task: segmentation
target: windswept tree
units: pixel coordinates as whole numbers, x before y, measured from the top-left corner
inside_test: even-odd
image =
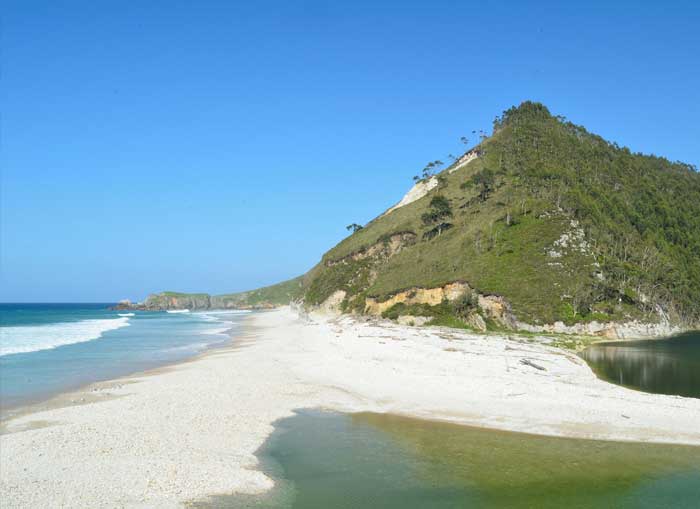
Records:
[[[474,183],[478,186],[480,199],[483,201],[486,201],[495,188],[495,173],[487,167],[473,176]]]
[[[463,183],[460,187],[464,189],[476,186],[476,187],[479,192],[479,197],[481,201],[486,201],[495,189],[495,175],[493,171],[487,168],[485,168],[472,176],[467,182]]]
[[[346,230],[351,231],[353,232],[351,233],[355,233],[363,228],[364,227],[356,223],[349,224],[351,225],[346,226]]]
[[[453,214],[449,200],[445,197],[441,195],[436,195],[430,201],[428,211],[422,214],[421,219],[425,226],[431,226],[432,228],[424,234],[424,238],[429,240],[436,236],[440,235],[444,231],[452,227],[452,223],[446,221],[454,216]]]
[[[413,179],[416,182],[427,182],[440,171],[440,169],[444,164],[441,160],[436,160],[428,163],[423,169],[420,176],[414,176]]]
[[[436,195],[431,200],[429,204],[429,210],[421,216],[422,222],[426,225],[432,225],[447,218],[451,218],[453,215],[450,203],[448,199],[441,195]]]

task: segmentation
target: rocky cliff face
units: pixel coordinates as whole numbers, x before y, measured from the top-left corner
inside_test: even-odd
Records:
[[[150,294],[143,302],[137,303],[132,303],[129,301],[122,301],[114,308],[121,310],[134,310],[153,311],[176,310],[203,310],[211,308],[211,297],[207,294],[184,294],[172,292],[164,292],[156,294]]]
[[[181,310],[183,309],[196,310],[211,309],[211,297],[207,294],[174,294],[167,292],[149,295],[143,303],[145,310]]]
[[[459,281],[432,288],[413,288],[399,292],[385,299],[365,298],[364,314],[379,316],[390,316],[393,308],[400,305],[403,312],[410,312],[412,307],[416,310],[428,311],[430,307],[454,303],[467,294],[472,296],[472,308],[462,319],[466,325],[477,331],[485,331],[489,321],[500,329],[507,330],[549,334],[565,334],[587,336],[595,336],[608,339],[646,339],[673,335],[683,332],[683,328],[672,324],[659,312],[661,319],[657,322],[648,322],[637,320],[601,322],[594,320],[588,322],[566,324],[561,321],[540,325],[535,325],[519,321],[512,311],[511,305],[501,296],[480,294],[464,282]],[[318,311],[336,313],[341,311],[341,305],[346,296],[345,291],[337,291],[318,307]],[[397,321],[402,324],[421,325],[429,324],[435,317],[406,314],[397,316]]]

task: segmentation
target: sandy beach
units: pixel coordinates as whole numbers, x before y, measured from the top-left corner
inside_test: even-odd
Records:
[[[320,408],[347,412],[362,411],[385,412],[508,430],[560,436],[700,445],[700,400],[636,392],[598,380],[582,359],[571,353],[536,342],[472,334],[456,330],[406,326],[359,318],[299,314],[290,307],[249,316],[244,334],[229,347],[214,350],[188,362],[136,376],[91,386],[77,393],[68,394],[4,422],[0,442],[0,496],[4,507],[174,507],[218,493],[261,493],[274,483],[258,469],[255,453],[273,430],[273,422],[300,408]]]

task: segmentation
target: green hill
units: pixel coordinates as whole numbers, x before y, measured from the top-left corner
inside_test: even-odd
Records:
[[[133,304],[126,300],[114,307],[118,309],[128,309],[149,310],[153,311],[175,309],[203,310],[208,309],[260,309],[271,308],[289,303],[302,297],[302,278],[298,277],[284,282],[250,291],[213,296],[205,293],[187,293],[167,291],[149,295],[142,303]]]
[[[273,285],[253,290],[237,293],[221,295],[212,297],[212,307],[234,308],[257,307],[272,307],[287,304],[302,297],[302,277],[296,278]]]
[[[319,305],[331,298],[343,311],[382,313],[386,316],[411,315],[434,316],[438,323],[516,326],[517,321],[531,324],[596,322],[665,321],[683,326],[700,322],[700,175],[689,165],[629,151],[559,117],[554,117],[542,104],[526,102],[495,119],[493,134],[452,165],[434,176],[428,171],[418,186],[433,187],[425,196],[381,215],[328,251],[304,279],[304,298],[307,304]],[[448,282],[457,284],[441,290]]]
[[[553,116],[543,104],[527,102],[508,110],[494,120],[493,133],[440,172],[441,163],[431,162],[403,200],[363,227],[354,224],[355,232],[323,255],[321,262],[302,277],[253,291],[217,296],[166,293],[150,296],[145,303],[153,308],[199,306],[243,308],[270,307],[302,299],[308,307],[336,308],[340,311],[380,315],[459,327],[546,330],[620,336],[609,324],[647,324],[647,329],[632,334],[660,334],[674,327],[686,328],[700,324],[700,175],[693,166],[631,151],[591,133],[561,117]]]

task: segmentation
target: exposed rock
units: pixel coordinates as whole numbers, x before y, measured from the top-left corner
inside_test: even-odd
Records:
[[[337,290],[326,299],[323,303],[318,306],[317,311],[328,314],[337,314],[341,312],[341,305],[345,298],[347,294],[344,290]]]
[[[373,315],[380,315],[385,311],[389,309],[396,304],[403,303],[407,305],[418,304],[426,304],[432,306],[438,305],[444,300],[453,301],[463,294],[472,291],[468,284],[461,282],[454,282],[441,287],[425,289],[426,288],[415,288],[398,293],[383,301],[370,297],[366,298],[365,303],[365,313]]]
[[[182,309],[197,310],[208,309],[212,306],[209,294],[175,294],[167,292],[149,295],[143,303],[143,307],[147,310],[184,310]]]
[[[383,215],[386,215],[401,207],[409,204],[425,196],[431,190],[438,186],[438,178],[434,176],[425,181],[419,181],[409,190],[399,203],[387,210]]]
[[[382,215],[384,216],[391,213],[399,208],[414,202],[428,194],[428,192],[438,186],[438,180],[436,176],[432,176],[427,180],[422,180],[416,183],[404,196],[399,203],[390,208]],[[448,173],[452,173],[464,167],[479,156],[478,149],[472,149],[466,153],[458,160],[454,166],[449,169]]]
[[[119,301],[116,305],[108,309],[117,310],[131,310],[136,309],[138,305],[133,304],[129,299],[124,299]]]
[[[381,240],[366,248],[361,249],[339,259],[326,261],[326,266],[330,267],[351,261],[360,261],[369,258],[378,258],[376,257],[387,258],[393,256],[401,251],[404,247],[413,243],[416,239],[415,233],[411,232],[398,232],[385,239]]]
[[[508,328],[516,328],[517,322],[512,312],[510,304],[502,296],[488,295],[478,295],[478,303],[479,307],[488,318],[492,319],[502,326]]]
[[[464,167],[470,162],[478,158],[479,154],[478,149],[475,148],[469,151],[462,156],[456,163],[453,167],[449,169],[449,173],[451,174],[459,170]]]
[[[569,325],[559,321],[551,324],[535,325],[519,321],[513,313],[510,304],[502,296],[477,294],[479,312],[473,311],[465,320],[468,325],[478,331],[484,331],[488,328],[484,318],[490,319],[507,329],[539,333],[596,336],[611,339],[641,339],[667,336],[683,332],[681,328],[671,324],[666,315],[660,314],[661,320],[657,323],[648,323],[637,321],[623,322],[603,322],[594,321]],[[380,315],[395,305],[401,303],[407,305],[424,304],[435,306],[446,300],[453,301],[466,293],[474,293],[470,286],[463,282],[453,282],[440,287],[430,288],[414,288],[397,293],[385,300],[370,297],[365,299],[365,313],[372,315]]]
[[[538,333],[549,333],[594,336],[610,339],[648,339],[673,335],[684,331],[679,327],[671,324],[667,321],[661,321],[657,323],[646,323],[636,320],[628,322],[603,322],[593,321],[586,323],[578,323],[571,325],[558,321],[552,324],[534,325],[516,321],[515,329]]]
[[[469,315],[466,321],[467,325],[476,330],[484,333],[487,329],[487,325],[483,317],[477,312],[473,312],[469,314]]]

